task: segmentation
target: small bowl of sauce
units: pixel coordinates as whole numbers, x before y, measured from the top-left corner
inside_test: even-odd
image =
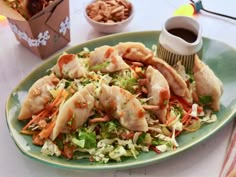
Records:
[[[194,59],[195,54],[201,55],[202,43],[202,33],[200,24],[193,18],[192,17],[180,16],[176,16],[168,19],[165,23],[159,37],[157,56],[173,66],[174,65],[180,60],[182,64],[186,67],[187,70],[192,70]]]

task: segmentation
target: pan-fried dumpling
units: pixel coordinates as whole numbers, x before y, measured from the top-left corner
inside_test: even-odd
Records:
[[[146,132],[148,129],[148,125],[146,119],[145,111],[140,103],[137,98],[129,92],[117,86],[110,86],[103,84],[101,90],[100,98],[99,99],[100,103],[109,116],[111,116],[119,121],[122,126],[130,130],[137,131],[142,131]]]
[[[157,117],[159,118],[162,123],[164,123],[166,122],[166,118],[167,108],[168,102],[170,98],[170,91],[169,86],[167,81],[164,77],[159,71],[150,66],[149,65],[146,71],[146,77],[148,81],[147,87],[148,89],[148,97],[150,97],[149,104],[159,106],[159,110],[157,110],[154,112]]]
[[[91,70],[95,70],[96,71],[98,70],[102,72],[109,72],[107,73],[123,70],[129,68],[129,67],[118,53],[113,47],[105,45],[106,46],[103,46],[96,48],[95,49],[90,55],[89,66]]]
[[[122,42],[120,43],[114,47],[119,53],[122,57],[122,58],[127,59],[133,61],[146,62],[144,61],[148,60],[152,59],[153,55],[153,52],[149,49],[143,44],[138,42]]]
[[[219,79],[210,68],[199,59],[197,55],[195,55],[195,58],[193,70],[194,74],[194,78],[196,85],[196,90],[198,97],[206,97],[206,96],[211,98],[211,100],[209,104],[211,108],[215,111],[219,111],[220,107],[220,98],[223,92],[223,88],[222,83]]]
[[[57,63],[52,69],[52,70],[55,74],[57,76],[60,78],[73,79],[77,79],[86,75],[87,71],[88,73],[86,66],[85,68],[84,59],[80,59],[74,54],[68,54],[64,53],[66,54],[61,55],[57,61]]]
[[[186,100],[191,100],[191,95],[186,83],[182,77],[178,74],[176,70],[163,60],[158,58],[156,58],[154,57],[151,63],[157,70],[161,72],[161,73],[166,79],[172,92],[176,95],[182,97],[186,98]]]
[[[38,113],[45,108],[45,107],[49,102],[52,98],[52,97],[48,89],[50,88],[54,88],[57,84],[59,81],[59,79],[54,76],[53,74],[49,76],[45,76],[36,81],[31,87],[22,105],[18,118],[19,120],[23,120],[31,118],[32,116],[33,115]]]
[[[59,110],[59,113],[56,120],[55,127],[54,127],[51,135],[51,139],[54,140],[68,125],[71,129],[75,130],[79,127],[81,127],[87,120],[92,113],[93,107],[94,109],[95,100],[92,92],[93,92],[94,88],[93,84],[89,84],[79,90],[62,105]]]

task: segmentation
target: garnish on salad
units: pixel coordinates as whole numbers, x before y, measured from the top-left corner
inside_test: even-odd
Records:
[[[113,161],[121,161],[127,158],[137,158],[140,153],[152,151],[159,153],[175,150],[179,145],[176,137],[185,132],[193,132],[199,130],[204,123],[211,123],[217,120],[216,112],[220,110],[220,98],[223,92],[222,83],[208,66],[196,56],[192,73],[186,73],[184,66],[179,62],[173,67],[155,56],[153,51],[138,42],[125,42],[112,46],[102,46],[90,51],[86,48],[77,54],[63,54],[58,58],[57,62],[51,69],[49,74],[37,80],[30,88],[21,108],[18,119],[26,122],[20,133],[32,136],[32,143],[42,147],[41,152],[49,156],[62,156],[68,159],[81,159],[86,158],[91,162],[107,163]]]

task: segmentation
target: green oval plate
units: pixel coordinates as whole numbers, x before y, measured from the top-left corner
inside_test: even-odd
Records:
[[[106,170],[123,169],[137,167],[155,163],[184,151],[206,139],[221,128],[235,116],[236,110],[236,96],[235,92],[236,84],[236,50],[223,43],[210,39],[204,38],[203,53],[203,59],[213,70],[218,77],[222,80],[224,87],[224,93],[221,99],[221,111],[217,113],[218,121],[214,123],[202,126],[200,130],[196,132],[182,135],[177,139],[180,146],[174,151],[158,154],[153,152],[143,153],[136,159],[129,158],[122,162],[114,162],[106,164],[94,163],[89,162],[87,159],[79,160],[67,160],[64,158],[49,157],[45,156],[40,153],[40,148],[32,144],[31,137],[20,134],[19,132],[23,126],[21,122],[17,120],[22,101],[26,95],[29,88],[39,78],[46,74],[47,70],[55,64],[60,52],[44,62],[31,73],[22,81],[19,84],[12,92],[7,101],[6,108],[6,118],[10,133],[15,143],[23,154],[49,165],[56,167],[62,167],[71,169],[90,170]],[[160,31],[147,31],[145,32],[137,32],[118,34],[108,36],[89,41],[69,49],[65,52],[72,53],[76,53],[86,47],[92,50],[96,47],[104,45],[114,45],[120,42],[132,41],[135,42],[141,42],[151,49],[153,44],[157,44]]]

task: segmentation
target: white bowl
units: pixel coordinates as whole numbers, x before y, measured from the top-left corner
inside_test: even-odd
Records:
[[[97,31],[103,33],[115,33],[120,32],[130,23],[133,18],[134,14],[134,8],[133,4],[129,1],[132,7],[131,10],[130,16],[126,19],[122,21],[114,23],[108,23],[98,22],[92,19],[88,16],[86,11],[87,7],[91,2],[87,5],[86,6],[84,10],[84,15],[89,24]]]

